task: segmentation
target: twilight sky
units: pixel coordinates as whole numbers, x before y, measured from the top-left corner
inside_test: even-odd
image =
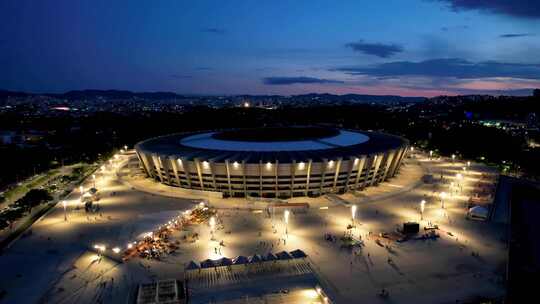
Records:
[[[47,0],[1,0],[0,5],[0,89],[40,92],[59,92],[78,89],[122,89],[136,91],[171,91],[183,94],[297,94],[313,92],[376,94],[391,94],[409,96],[432,96],[444,94],[508,93],[520,95],[540,86],[540,0],[459,0],[307,1],[163,0],[157,1]]]

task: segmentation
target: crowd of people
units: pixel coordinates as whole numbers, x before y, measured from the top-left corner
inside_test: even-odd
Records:
[[[173,253],[179,248],[180,240],[172,241],[171,236],[174,231],[179,231],[190,225],[200,224],[208,221],[216,212],[215,210],[204,206],[204,204],[200,204],[195,208],[183,212],[165,224],[160,226],[154,231],[145,234],[141,240],[129,244],[127,249],[123,253],[123,260],[127,260],[134,257],[138,257],[150,259],[160,259],[160,257]],[[199,235],[195,235],[191,237],[197,239]]]

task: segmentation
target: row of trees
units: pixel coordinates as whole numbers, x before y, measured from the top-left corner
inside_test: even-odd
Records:
[[[19,199],[9,207],[5,208],[0,211],[0,230],[8,226],[10,222],[12,222],[22,217],[26,213],[31,211],[34,207],[52,200],[52,197],[48,191],[44,189],[32,189],[26,193],[23,197]]]

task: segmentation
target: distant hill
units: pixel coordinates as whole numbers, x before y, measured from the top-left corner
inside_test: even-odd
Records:
[[[295,95],[296,98],[312,99],[316,100],[319,99],[331,101],[343,101],[360,102],[369,103],[373,102],[377,103],[382,102],[420,102],[428,100],[426,97],[406,97],[394,95],[375,95],[353,94],[336,95],[332,94],[318,94],[310,93],[312,94]]]
[[[27,93],[23,92],[11,91],[4,90],[0,90],[0,98],[15,97],[24,97],[32,95],[32,94]]]
[[[135,92],[120,90],[74,90],[59,94],[42,94],[48,96],[67,99],[70,100],[93,99],[101,97],[108,99],[133,99],[133,98],[161,100],[166,99],[180,99],[185,97],[172,92]]]
[[[135,92],[123,90],[75,90],[62,93],[46,93],[40,94],[20,92],[0,90],[0,98],[13,97],[40,96],[46,96],[69,100],[98,99],[96,98],[113,99],[135,99],[158,100],[165,100],[184,99],[189,97],[171,92]],[[418,102],[425,101],[426,97],[406,97],[390,95],[372,95],[350,94],[343,95],[325,94],[320,94],[313,93],[293,96],[296,100],[303,102],[310,102],[314,101],[323,102],[363,102],[367,103],[374,102]],[[236,95],[239,97],[256,99],[261,98],[285,98],[284,96],[274,95]],[[201,98],[206,96],[200,95]]]
[[[463,98],[480,100],[496,98],[495,96],[487,95],[438,96],[433,98],[419,97],[408,97],[393,95],[379,95],[349,94],[339,95],[324,93],[311,93],[291,96],[271,95],[236,95],[233,97],[256,100],[261,99],[273,98],[277,99],[282,98],[286,103],[288,99],[294,99],[294,103],[307,105],[311,103],[315,104],[334,103],[392,103],[401,102],[412,103],[430,101],[435,102],[447,99],[458,99]],[[172,102],[181,102],[199,98],[202,102],[206,98],[213,99],[220,96],[190,95],[182,95],[172,92],[135,92],[124,90],[97,90],[90,89],[86,90],[75,90],[62,93],[31,93],[16,91],[0,90],[0,100],[4,100],[9,97],[22,98],[30,96],[46,96],[68,100],[96,100],[102,98],[106,100],[166,100]],[[540,90],[536,89],[535,94],[540,97]],[[530,89],[531,94],[533,89]]]

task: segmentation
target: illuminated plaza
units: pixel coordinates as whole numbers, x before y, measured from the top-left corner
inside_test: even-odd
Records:
[[[505,245],[500,239],[504,230],[490,222],[468,220],[466,203],[476,183],[493,174],[483,165],[409,149],[398,174],[376,186],[359,191],[350,190],[343,194],[329,194],[316,197],[295,197],[284,201],[249,198],[219,198],[206,192],[170,186],[145,176],[139,166],[139,158],[133,149],[116,155],[83,184],[83,192],[95,186],[98,190],[99,213],[84,213],[80,189],[75,189],[64,205],[59,204],[39,221],[6,252],[0,261],[3,271],[0,282],[9,292],[6,300],[15,299],[21,303],[31,302],[66,303],[125,302],[139,284],[161,280],[177,279],[182,281],[189,277],[192,283],[190,303],[245,303],[247,297],[254,303],[359,303],[383,303],[389,299],[380,295],[383,289],[394,303],[445,303],[481,295],[498,296],[504,292],[499,278],[505,264]],[[153,231],[189,210],[200,207],[201,203],[214,213],[212,220],[171,232],[169,238],[178,243],[178,249],[157,259],[134,257],[123,261],[122,254]],[[282,264],[285,270],[293,264],[302,274],[266,276],[264,263],[250,270],[245,266],[230,269],[221,267],[192,272],[185,270],[190,263],[227,258],[262,256],[283,251],[292,252],[299,248],[308,258]],[[398,242],[392,239],[396,231],[404,222],[420,222],[420,228],[437,225],[439,238],[413,238]],[[346,235],[362,245],[343,249],[339,242],[328,241],[328,235],[340,238]],[[434,181],[428,183],[423,181],[424,176],[431,176]]]

